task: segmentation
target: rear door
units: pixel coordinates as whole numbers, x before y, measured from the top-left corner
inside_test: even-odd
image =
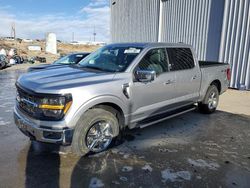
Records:
[[[185,105],[191,103],[197,102],[199,96],[201,73],[199,66],[195,63],[194,59],[193,54],[190,48],[167,48],[167,52],[169,60],[169,71],[171,72],[175,72],[176,78],[175,90],[176,100],[177,104],[181,105]]]

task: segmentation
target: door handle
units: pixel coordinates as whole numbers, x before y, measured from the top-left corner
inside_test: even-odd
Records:
[[[174,81],[176,80],[166,80],[168,81],[164,82],[164,85],[168,85],[176,82]]]
[[[194,75],[192,78],[192,80],[195,80],[197,77],[197,75]]]

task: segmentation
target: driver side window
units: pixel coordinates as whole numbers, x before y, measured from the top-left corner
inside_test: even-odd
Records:
[[[167,72],[167,61],[165,49],[161,48],[157,49],[153,49],[148,52],[147,53],[142,59],[138,65],[137,66],[136,70],[140,70],[155,71],[157,75],[159,75],[165,72]]]

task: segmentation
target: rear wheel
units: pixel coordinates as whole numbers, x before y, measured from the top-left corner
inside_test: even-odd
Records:
[[[113,140],[119,133],[119,128],[118,121],[116,117],[113,113],[108,111],[101,108],[94,108],[89,110],[84,114],[82,116],[77,123],[73,138],[72,145],[73,152],[81,156],[86,154],[89,152],[97,153],[105,150],[108,149],[111,144]]]
[[[219,99],[219,93],[218,88],[214,85],[210,85],[205,96],[204,100],[201,102],[200,102],[198,106],[200,111],[203,113],[209,114],[214,112],[216,109],[218,105]]]

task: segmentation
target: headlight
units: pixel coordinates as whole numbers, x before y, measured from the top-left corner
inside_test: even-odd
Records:
[[[69,95],[50,97],[41,98],[39,103],[38,107],[41,111],[44,117],[59,119],[63,119],[61,118],[66,114],[70,107],[72,103],[72,99],[71,95],[67,94]]]

